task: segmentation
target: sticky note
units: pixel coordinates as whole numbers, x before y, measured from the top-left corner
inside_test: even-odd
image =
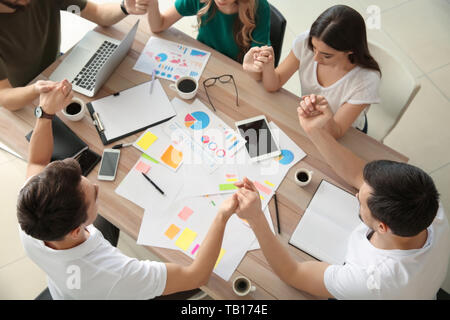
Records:
[[[256,181],[254,181],[254,184],[257,189],[262,192],[268,195],[270,195],[272,191],[272,190],[267,187]]]
[[[137,145],[143,149],[144,150],[146,150],[159,138],[149,131],[143,135],[137,143]]]
[[[185,206],[179,213],[178,216],[181,219],[185,221],[189,218],[194,211],[188,207]]]
[[[181,229],[173,224],[165,231],[164,235],[166,235],[169,239],[173,239],[178,233]]]
[[[175,243],[175,245],[184,251],[186,251],[190,246],[195,239],[197,235],[197,233],[188,228],[185,228]]]
[[[233,184],[220,184],[219,186],[219,190],[221,191],[225,191],[238,189],[238,187],[237,187]]]
[[[214,269],[215,269],[221,260],[225,253],[226,252],[225,249],[221,248],[221,250],[219,254],[218,258],[214,267]]]
[[[272,183],[266,180],[264,182],[268,185],[272,187],[276,186]]]
[[[147,174],[150,169],[150,165],[147,164],[141,161],[139,161],[135,168],[137,170],[145,174]]]
[[[164,152],[161,157],[161,161],[170,167],[174,169],[177,169],[181,163],[183,158],[183,153],[175,148],[171,144]]]
[[[229,178],[225,180],[228,182],[236,182],[239,180],[235,178]]]
[[[159,164],[159,162],[153,158],[148,155],[144,153],[140,156],[143,158],[153,162],[157,164]]]
[[[194,255],[198,249],[200,245],[198,243],[191,252],[192,255]]]
[[[226,178],[236,178],[237,177],[236,174],[226,174]]]

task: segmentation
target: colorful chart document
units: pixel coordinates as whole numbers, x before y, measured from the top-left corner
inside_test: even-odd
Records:
[[[151,37],[148,41],[133,69],[151,75],[154,69],[157,77],[169,80],[175,81],[180,77],[185,76],[189,76],[193,77],[199,81],[201,75],[207,63],[210,56],[210,52],[205,51],[155,37]]]

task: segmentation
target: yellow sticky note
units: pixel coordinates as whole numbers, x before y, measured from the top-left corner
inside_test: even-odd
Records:
[[[263,181],[268,185],[272,187],[276,186],[275,185],[267,180]]]
[[[159,138],[149,131],[145,133],[137,143],[137,145],[143,149],[144,150],[146,150]]]
[[[221,248],[221,250],[219,254],[218,258],[214,267],[214,269],[215,269],[221,260],[225,253],[226,252],[225,249]]]
[[[236,182],[239,180],[235,178],[230,178],[225,180],[228,182]]]
[[[195,239],[197,235],[197,233],[193,231],[188,228],[186,228],[181,234],[175,243],[175,245],[184,251],[186,251],[190,246]]]

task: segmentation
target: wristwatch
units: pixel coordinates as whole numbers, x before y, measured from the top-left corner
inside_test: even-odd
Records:
[[[124,1],[126,0],[122,0],[121,4],[120,5],[121,10],[122,10],[125,15],[129,15],[128,11],[126,9]]]
[[[41,106],[37,106],[39,107],[36,107],[34,112],[36,117],[36,118],[40,118],[53,119],[55,115],[47,114],[43,109]]]

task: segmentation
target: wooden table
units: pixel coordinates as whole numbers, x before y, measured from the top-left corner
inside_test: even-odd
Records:
[[[313,258],[287,244],[289,238],[301,218],[321,179],[325,179],[350,191],[354,192],[351,186],[343,181],[325,162],[313,144],[306,136],[299,124],[296,111],[299,101],[298,97],[283,89],[276,93],[267,93],[262,85],[251,78],[243,71],[241,65],[175,29],[172,28],[156,36],[213,52],[200,81],[208,77],[232,73],[239,90],[239,107],[235,107],[234,86],[217,84],[208,89],[217,110],[217,114],[230,126],[234,126],[234,121],[240,120],[262,114],[274,122],[296,143],[309,155],[290,170],[277,192],[279,207],[281,233],[278,238],[298,261],[314,260]],[[317,298],[286,285],[272,271],[260,249],[248,252],[228,283],[213,273],[208,284],[201,288],[214,299],[238,299],[231,289],[231,282],[238,275],[244,275],[251,279],[257,289],[243,299],[315,299]],[[137,238],[144,210],[133,203],[117,195],[114,191],[142,154],[134,148],[124,148],[122,152],[117,177],[114,182],[97,181],[98,165],[87,177],[100,186],[99,205],[101,214],[110,221],[133,238]],[[86,102],[100,98],[150,80],[151,77],[131,69],[151,34],[148,24],[144,17],[141,21],[132,49],[98,94],[92,99],[75,93]],[[0,140],[26,158],[28,153],[28,143],[24,137],[34,126],[36,120],[33,114],[33,108],[39,101],[34,101],[33,105],[15,113],[0,107]],[[407,162],[406,157],[352,128],[340,141],[365,160],[387,159]],[[86,142],[94,152],[101,154],[104,147],[88,114],[81,122],[67,122],[60,113],[60,118]],[[152,247],[146,247],[162,260],[187,265],[193,260],[179,251]],[[121,39],[139,17],[130,16],[111,28],[97,28],[96,30],[113,37]],[[314,170],[313,180],[306,188],[300,188],[294,183],[293,174],[300,166]],[[33,81],[46,79],[65,57],[61,57]],[[170,100],[176,94],[168,88],[169,81],[160,80]],[[200,86],[197,97],[209,106],[203,86]],[[269,204],[275,228],[277,227],[273,198]],[[136,140],[139,133],[117,142],[131,142]]]

